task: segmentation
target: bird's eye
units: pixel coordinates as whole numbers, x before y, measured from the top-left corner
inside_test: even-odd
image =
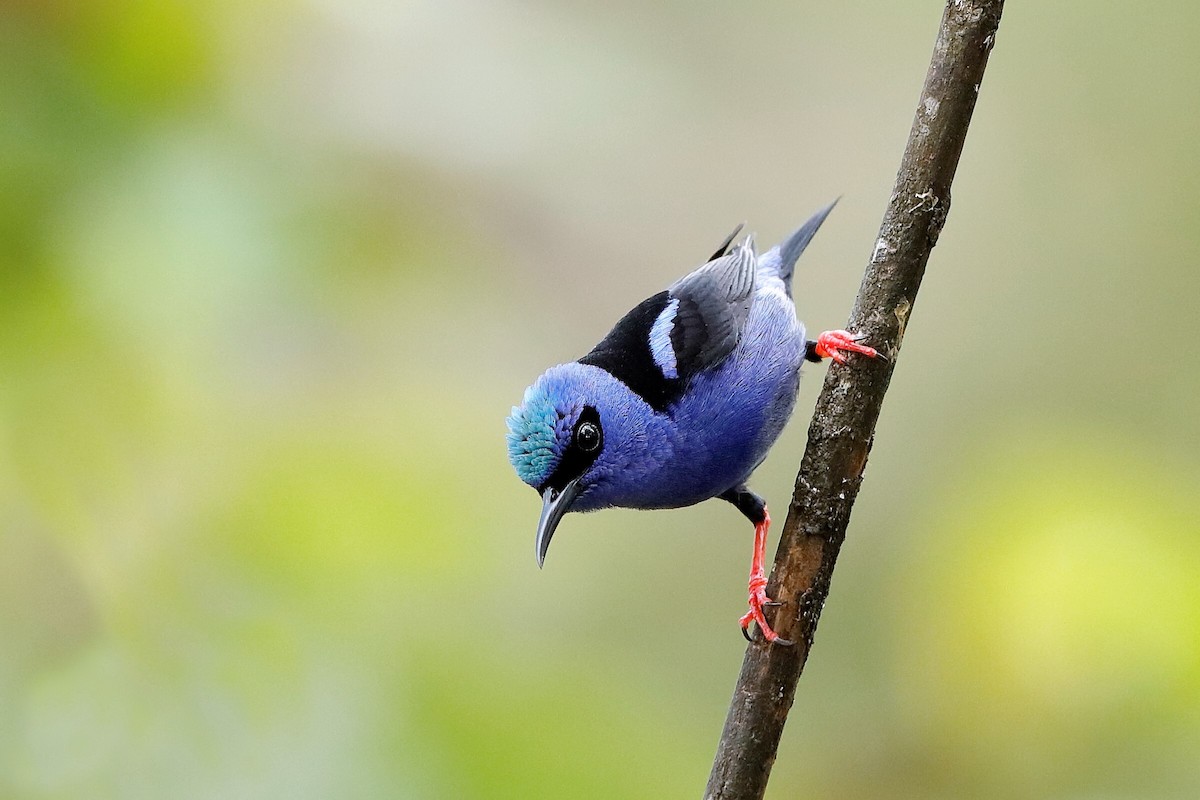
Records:
[[[594,452],[600,446],[601,436],[598,425],[592,422],[583,422],[578,428],[575,435],[576,443],[581,450],[586,453]]]

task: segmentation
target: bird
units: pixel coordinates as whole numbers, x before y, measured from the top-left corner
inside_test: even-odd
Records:
[[[767,643],[790,644],[770,627],[762,609],[775,603],[766,594],[765,549],[771,520],[765,500],[747,487],[750,476],[763,461],[793,413],[803,364],[828,359],[846,365],[848,353],[871,358],[882,357],[859,336],[844,330],[825,331],[812,341],[797,316],[792,294],[794,265],[835,205],[836,199],[762,256],[757,255],[753,233],[734,244],[745,223],[738,225],[704,264],[630,310],[592,350],[576,360],[549,368],[529,386],[507,419],[507,455],[519,478],[538,492],[543,503],[536,530],[535,555],[540,569],[559,523],[568,512],[587,512],[613,507],[650,510],[687,507],[714,498],[729,502],[754,525],[754,545],[748,588],[748,611],[738,621],[744,637],[753,642],[751,626],[756,625]]]

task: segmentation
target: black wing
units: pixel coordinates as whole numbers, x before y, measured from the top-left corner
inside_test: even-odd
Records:
[[[754,288],[756,261],[752,239],[748,239],[728,254],[717,258],[640,304],[623,317],[596,347],[579,361],[602,368],[624,383],[656,410],[662,412],[680,395],[693,375],[719,365],[739,343],[748,316]]]
[[[708,261],[710,262],[727,255],[730,247],[734,240],[743,228],[745,224],[744,222],[738,224],[732,232],[726,238],[716,251],[709,257]]]
[[[749,237],[729,254],[714,260],[673,284],[668,291],[673,300],[678,300],[670,335],[678,375],[685,379],[699,372],[718,366],[740,341],[750,309],[755,283],[757,261],[753,244],[753,237]]]
[[[671,302],[668,291],[663,291],[642,302],[622,318],[596,347],[578,362],[602,368],[624,383],[656,410],[662,412],[682,392],[683,382],[677,378],[669,378],[655,361],[649,338],[655,323]]]

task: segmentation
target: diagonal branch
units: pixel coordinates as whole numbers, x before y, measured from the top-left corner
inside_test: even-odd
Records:
[[[789,513],[784,526],[768,594],[782,602],[772,626],[783,637],[797,642],[793,647],[753,644],[748,647],[706,790],[706,800],[742,800],[762,798],[798,681],[807,659],[873,439],[874,430],[928,258],[947,217],[951,185],[1003,7],[1003,0],[948,0],[926,80],[890,201],[848,325],[849,329],[867,334],[867,341],[889,356],[890,361],[855,358],[852,368],[830,369],[816,406]]]

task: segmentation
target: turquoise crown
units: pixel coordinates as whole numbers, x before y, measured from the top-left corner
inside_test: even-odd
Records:
[[[512,412],[507,421],[508,430],[507,441],[509,458],[519,478],[534,488],[542,485],[550,476],[559,463],[561,456],[559,442],[566,439],[571,424],[569,410],[559,410],[542,379],[525,391],[521,407],[512,407]]]

